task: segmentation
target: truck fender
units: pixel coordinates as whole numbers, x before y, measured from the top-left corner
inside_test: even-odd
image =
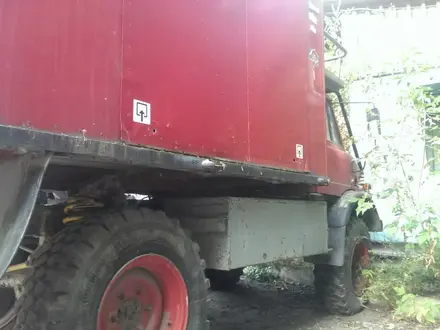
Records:
[[[327,259],[324,263],[335,266],[342,266],[344,262],[346,226],[356,213],[357,201],[365,196],[365,191],[348,191],[338,199],[338,201],[328,210],[328,241],[330,252]],[[382,231],[383,229],[383,225],[375,206],[366,211],[361,217],[371,232]],[[372,200],[372,196],[368,193],[367,200]]]
[[[50,154],[36,155],[30,153],[22,155],[15,155],[8,152],[0,154],[0,242],[0,278],[3,276],[11,262],[23,238],[33,212],[43,177],[51,157]]]

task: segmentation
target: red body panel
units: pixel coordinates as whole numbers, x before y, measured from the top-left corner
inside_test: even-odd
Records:
[[[318,192],[324,194],[340,196],[348,190],[353,189],[354,182],[351,181],[355,176],[353,172],[352,162],[353,158],[340,147],[329,141],[327,143],[327,165],[328,175],[331,179],[331,185],[323,187],[318,187]]]
[[[315,89],[313,73],[315,70],[308,56],[311,49],[316,49],[319,53],[322,61],[322,34],[319,43],[315,44],[310,29],[308,1],[285,1],[248,1],[248,71],[250,130],[250,158],[252,162],[310,171],[325,175],[325,142],[326,138],[324,116],[322,109],[325,99],[325,92],[323,82]],[[304,145],[304,158],[300,159],[296,155],[296,144]],[[316,79],[324,81],[323,62]],[[311,135],[320,142],[311,147]],[[317,122],[311,123],[313,113],[313,118]]]
[[[158,1],[133,0],[125,2],[123,27],[124,33],[124,64],[122,110],[122,138],[131,143],[208,156],[214,156],[243,161],[248,161],[248,129],[246,63],[246,2],[241,0],[235,1]],[[151,126],[144,125],[133,122],[133,98],[151,103]]]
[[[129,142],[202,155],[219,157],[278,167],[309,171],[325,175],[325,128],[322,110],[324,99],[323,83],[315,91],[310,70],[314,70],[308,58],[309,49],[313,46],[322,52],[322,36],[315,46],[309,31],[308,1],[298,1],[240,0],[236,1],[176,2],[171,7],[141,0],[126,2],[124,13],[124,62],[122,122],[122,138]],[[133,98],[150,103],[152,122],[150,126],[133,123],[132,114]],[[321,117],[313,124],[322,128],[311,132],[309,112],[316,111]],[[304,159],[296,159],[296,144],[304,145]],[[314,149],[309,148],[310,134],[314,135],[315,142]],[[316,79],[324,81],[322,66]],[[316,159],[315,164],[311,164],[312,157]]]
[[[326,176],[328,166],[340,166],[329,159],[326,142],[322,4],[320,0],[312,2],[321,11],[315,14],[316,20],[309,18],[309,0],[223,0],[199,1],[91,0],[87,1],[59,0],[20,1],[0,0],[0,125],[29,126],[34,129],[112,140],[123,140],[127,143],[209,157],[217,157],[274,167],[310,172]],[[133,122],[133,102],[134,98],[151,104],[151,116],[149,125]],[[318,55],[319,63],[313,63],[308,57],[312,50]],[[297,145],[303,146],[303,157],[297,157]],[[350,173],[339,179],[346,183]]]
[[[120,135],[120,81],[121,65],[121,1],[96,0],[84,1],[61,1],[57,0],[21,1],[0,0],[0,124],[31,127],[37,129],[69,134],[84,134],[91,137],[110,139],[118,139]]]

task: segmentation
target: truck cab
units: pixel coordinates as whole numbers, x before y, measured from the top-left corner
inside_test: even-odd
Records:
[[[362,174],[359,153],[356,145],[352,137],[353,136],[349,119],[346,107],[346,102],[340,92],[345,88],[344,82],[329,70],[326,70],[325,83],[326,81],[326,107],[327,157],[327,173],[332,179],[332,183],[326,187],[320,187],[319,191],[326,194],[339,196],[343,194],[348,190],[359,189],[359,186]]]

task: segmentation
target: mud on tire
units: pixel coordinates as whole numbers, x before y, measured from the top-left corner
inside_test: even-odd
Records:
[[[345,315],[353,315],[363,310],[365,302],[361,294],[354,283],[354,273],[353,269],[356,265],[358,247],[368,249],[369,239],[369,231],[366,225],[363,221],[356,219],[347,225],[346,238],[346,244],[344,260],[344,265],[340,267],[327,265],[315,265],[314,273],[315,277],[315,289],[318,301],[321,305],[331,313]],[[368,259],[368,250],[366,250],[367,256]]]
[[[198,245],[192,242],[176,222],[168,218],[161,212],[156,212],[146,209],[129,209],[119,213],[92,214],[91,218],[69,226],[55,236],[51,243],[46,244],[43,251],[34,262],[34,271],[25,284],[24,293],[21,299],[15,330],[96,330],[101,299],[118,272],[129,261],[140,255],[152,254],[162,256],[171,261],[182,277],[187,290],[188,300],[188,311],[187,328],[195,330],[207,330],[207,317],[207,281],[204,275],[204,263],[199,257]]]

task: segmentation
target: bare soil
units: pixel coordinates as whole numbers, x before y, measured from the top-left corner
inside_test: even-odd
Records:
[[[427,329],[440,329],[394,319],[391,313],[373,306],[368,306],[364,311],[357,315],[349,317],[343,317],[331,315],[319,309],[314,298],[313,288],[306,285],[290,285],[283,282],[266,284],[244,279],[232,292],[211,292],[209,299],[210,309],[209,316],[211,323],[211,330],[300,330],[311,329],[315,330],[322,329],[372,329],[376,330]]]

